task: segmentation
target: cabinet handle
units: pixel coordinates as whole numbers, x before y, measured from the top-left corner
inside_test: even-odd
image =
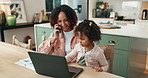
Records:
[[[116,44],[115,43],[115,41],[111,40],[109,40],[108,43]]]
[[[47,32],[43,31],[41,32],[45,34]]]

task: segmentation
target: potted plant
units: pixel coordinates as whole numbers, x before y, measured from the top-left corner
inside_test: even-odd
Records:
[[[103,9],[104,8],[104,4],[103,1],[100,1],[96,3],[96,9]]]

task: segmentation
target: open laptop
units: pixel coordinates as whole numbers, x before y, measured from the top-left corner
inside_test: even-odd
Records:
[[[79,73],[83,71],[83,69],[81,68],[74,67],[68,66],[66,60],[64,56],[58,56],[54,55],[46,54],[35,52],[33,52],[29,51],[28,53],[32,62],[37,73],[40,74],[45,75],[56,78],[75,78]]]

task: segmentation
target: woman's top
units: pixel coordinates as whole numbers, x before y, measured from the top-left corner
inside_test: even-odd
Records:
[[[38,49],[39,52],[43,53],[56,55],[61,56],[65,56],[66,55],[65,48],[65,44],[66,46],[65,41],[66,43],[65,38],[65,36],[63,32],[62,33],[61,31],[60,36],[52,45],[51,42],[52,38],[54,34],[52,33],[48,39],[48,40],[43,41],[39,46]],[[77,42],[78,44],[78,39],[76,35],[73,33],[72,36],[73,37],[69,39],[71,39],[70,42],[70,47],[72,50]]]
[[[66,54],[69,54],[71,52],[70,43],[72,36],[73,30],[69,31],[71,32],[64,32],[65,36],[65,48]]]
[[[99,47],[95,44],[93,45],[95,45],[93,49],[89,51],[86,52],[84,47],[81,46],[79,42],[78,44],[76,44],[73,50],[69,54],[65,56],[67,61],[67,62],[71,62],[74,58],[77,58],[76,61],[78,64],[80,63],[79,60],[80,62],[83,56],[84,58],[83,62],[85,60],[84,66],[86,63],[86,66],[93,67],[100,67],[104,70],[102,71],[107,71],[108,67],[108,64],[104,54],[104,51]]]

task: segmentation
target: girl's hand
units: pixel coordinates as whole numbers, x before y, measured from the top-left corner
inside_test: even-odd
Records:
[[[91,68],[95,69],[95,71],[99,72],[103,72],[103,69],[100,67],[93,67]]]

